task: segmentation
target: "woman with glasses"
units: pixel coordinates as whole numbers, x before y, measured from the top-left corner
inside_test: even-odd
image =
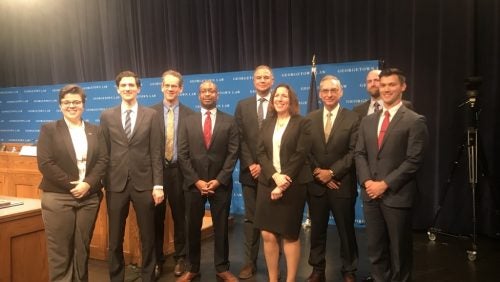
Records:
[[[39,188],[43,190],[41,198],[42,214],[46,234],[50,281],[88,281],[88,263],[90,244],[102,196],[102,187],[101,180],[104,176],[108,160],[106,147],[98,126],[89,123],[82,120],[86,96],[83,89],[77,85],[66,85],[59,91],[59,108],[64,118],[42,125],[37,146],[37,159],[39,169],[43,177]]]

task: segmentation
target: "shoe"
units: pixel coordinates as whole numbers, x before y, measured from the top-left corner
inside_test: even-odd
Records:
[[[193,280],[199,277],[200,275],[200,273],[198,272],[185,272],[183,275],[178,278],[177,278],[176,282],[188,282]]]
[[[371,282],[375,281],[371,275],[369,275],[361,279],[361,281],[366,282]]]
[[[321,271],[315,271],[313,270],[310,275],[307,279],[306,282],[325,282],[326,278],[325,277],[325,273]]]
[[[178,277],[182,275],[185,271],[185,262],[183,258],[179,258],[181,259],[178,259],[174,268],[174,275]]]
[[[238,275],[238,278],[243,279],[248,279],[252,277],[253,277],[256,272],[256,268],[255,264],[251,263],[248,263],[243,267]]]
[[[163,270],[163,266],[161,264],[157,264],[155,267],[154,272],[155,280],[158,280],[162,274]]]
[[[235,276],[229,271],[226,271],[217,273],[216,274],[217,281],[232,282],[237,282],[239,281],[236,276]]]
[[[344,273],[343,276],[343,281],[346,282],[354,282],[356,281],[356,277],[354,273]]]

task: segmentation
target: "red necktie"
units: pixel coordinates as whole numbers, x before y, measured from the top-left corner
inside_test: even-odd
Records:
[[[209,147],[211,138],[212,130],[212,125],[210,111],[206,111],[206,116],[204,124],[204,137],[205,143],[207,150]]]
[[[378,148],[380,149],[386,132],[390,122],[390,113],[387,111],[385,111],[384,114],[385,115],[382,123],[378,137]]]

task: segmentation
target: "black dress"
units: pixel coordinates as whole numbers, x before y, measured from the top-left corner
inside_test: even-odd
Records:
[[[272,118],[263,122],[258,149],[258,156],[261,167],[257,192],[255,223],[255,227],[264,230],[272,232],[293,239],[297,239],[299,235],[306,198],[307,188],[306,184],[313,180],[311,169],[307,161],[307,156],[310,146],[310,136],[309,121],[297,115],[291,117],[287,125],[281,138],[279,149],[281,169],[281,173],[287,175],[292,178],[292,185],[283,193],[283,197],[277,200],[271,200],[271,191],[277,186],[271,176],[276,172],[273,162],[273,137],[276,125],[276,118]]]

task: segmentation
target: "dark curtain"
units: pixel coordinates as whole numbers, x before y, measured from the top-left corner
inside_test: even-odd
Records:
[[[471,114],[479,116],[480,174],[477,194],[479,231],[488,234],[500,234],[499,189],[500,152],[495,143],[500,137],[500,120],[495,110],[499,108],[500,1],[488,0],[255,0],[168,0],[164,1],[114,0],[72,0],[31,1],[1,0],[0,5],[0,87],[110,80],[121,70],[132,69],[144,77],[158,77],[165,69],[174,68],[186,74],[249,70],[260,64],[268,64],[273,67],[309,65],[314,53],[319,64],[382,58],[386,66],[402,68],[408,75],[408,88],[404,98],[412,100],[417,111],[427,117],[430,136],[430,145],[420,177],[420,196],[415,209],[415,228],[424,228],[434,225],[458,233],[470,233],[472,202],[467,176],[467,148],[462,151]],[[466,100],[464,78],[477,75],[483,77],[475,108],[471,109],[469,104],[459,107]],[[441,214],[434,224],[434,216],[442,205]]]

